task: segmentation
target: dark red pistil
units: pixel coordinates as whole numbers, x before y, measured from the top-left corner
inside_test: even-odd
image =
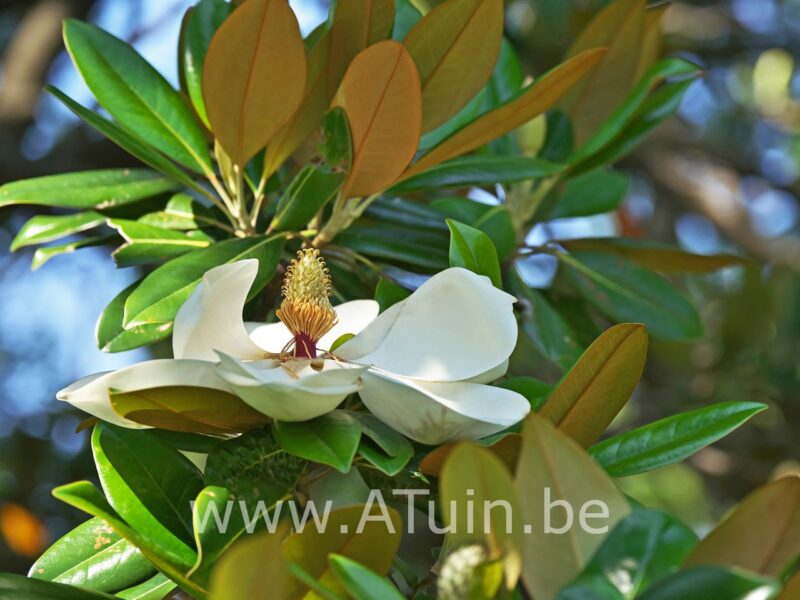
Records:
[[[317,351],[315,341],[303,333],[297,333],[295,336],[295,347],[294,354],[296,358],[302,358],[315,359],[317,356]]]

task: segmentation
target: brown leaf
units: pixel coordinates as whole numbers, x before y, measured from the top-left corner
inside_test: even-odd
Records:
[[[353,144],[353,160],[349,176],[341,189],[344,197],[367,196],[386,189],[397,179],[412,159],[419,143],[421,123],[421,92],[418,72],[411,57],[402,45],[394,41],[383,41],[364,50],[353,61],[346,73],[333,104],[344,108],[350,125]]]
[[[511,433],[504,436],[487,448],[500,459],[511,472],[515,471],[519,453],[521,446],[521,436],[515,433]],[[458,444],[454,442],[440,446],[426,455],[420,463],[419,470],[427,475],[438,477],[448,456],[456,446]]]
[[[502,44],[504,10],[502,0],[450,0],[441,4],[426,14],[411,30],[403,42],[418,67],[422,84],[423,121],[422,130],[427,132],[447,121],[476,95],[492,75]]]
[[[474,150],[493,140],[526,123],[548,110],[588,72],[595,66],[605,53],[605,49],[596,49],[582,53],[557,67],[541,77],[520,96],[496,109],[480,117],[448,138],[425,155],[404,172],[401,179],[406,179],[423,172],[439,163]]]
[[[303,98],[306,81],[306,59],[304,46],[296,18],[286,0],[248,0],[225,21],[212,39],[203,69],[203,95],[212,131],[234,163],[242,167],[269,142],[278,129],[288,122],[298,108]]]
[[[686,561],[686,566],[712,565],[730,567],[738,567],[766,575],[779,577],[800,557],[800,477],[790,476],[766,484],[750,495],[740,504],[713,530],[698,545]]]
[[[638,383],[644,367],[649,339],[645,327],[639,324],[620,324],[605,331],[586,351],[553,391],[539,413],[553,423],[561,431],[585,447],[595,442],[630,398]]]

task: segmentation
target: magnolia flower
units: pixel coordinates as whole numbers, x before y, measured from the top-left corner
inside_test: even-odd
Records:
[[[242,311],[258,270],[257,260],[245,260],[211,269],[176,315],[173,337],[174,359],[150,360],[117,371],[85,377],[59,393],[58,397],[106,421],[130,427],[141,427],[115,413],[109,403],[108,390],[128,392],[163,386],[207,387],[234,394],[255,409],[278,421],[302,421],[318,417],[336,408],[347,395],[357,392],[366,407],[382,421],[410,438],[426,444],[436,444],[459,438],[480,438],[502,430],[522,420],[531,409],[526,399],[514,392],[486,384],[503,375],[517,338],[512,296],[494,287],[488,279],[461,268],[447,269],[430,278],[409,297],[380,314],[376,301],[358,300],[332,307],[329,301],[331,278],[317,250],[304,250],[291,263],[284,280],[282,305],[276,312],[280,322],[269,324],[243,322]]]

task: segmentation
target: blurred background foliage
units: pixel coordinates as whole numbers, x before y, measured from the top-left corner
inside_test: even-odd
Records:
[[[800,0],[729,0],[714,2],[672,2],[663,17],[664,54],[680,54],[702,65],[706,74],[689,88],[677,117],[659,129],[618,167],[632,178],[627,199],[618,213],[552,222],[532,232],[527,241],[536,244],[557,234],[560,238],[616,234],[677,243],[693,252],[708,253],[735,250],[755,258],[755,268],[736,267],[689,281],[691,293],[705,320],[706,336],[693,344],[653,343],[645,379],[617,425],[626,427],[714,402],[741,400],[766,401],[772,409],[712,448],[702,451],[689,463],[621,481],[627,492],[646,504],[667,507],[700,531],[746,493],[778,473],[800,469],[800,133]],[[95,476],[87,446],[88,432],[74,434],[82,416],[54,399],[56,390],[87,373],[116,368],[164,347],[111,356],[97,351],[93,337],[94,320],[110,299],[139,275],[133,269],[116,270],[102,247],[60,258],[31,274],[32,250],[9,254],[10,240],[33,211],[22,207],[0,212],[0,571],[25,571],[33,556],[83,518],[49,496],[53,486]],[[67,15],[87,19],[130,42],[174,83],[177,78],[176,42],[181,16],[192,0],[2,0],[0,14],[0,183],[57,172],[133,165],[120,150],[76,122],[55,100],[40,91],[49,82],[84,104],[92,105],[91,96],[71,67],[60,40],[60,23]],[[529,74],[536,75],[560,61],[575,35],[606,2],[599,0],[508,0],[505,27]],[[326,16],[326,0],[292,0],[305,34]],[[525,266],[528,282],[552,278],[553,265],[540,256]]]

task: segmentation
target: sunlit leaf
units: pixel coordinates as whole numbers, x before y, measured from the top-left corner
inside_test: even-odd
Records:
[[[24,576],[4,573],[0,575],[0,597],[18,600],[114,600],[115,597],[104,593],[82,590],[64,584],[31,579]]]
[[[156,575],[141,583],[116,593],[115,596],[123,600],[162,600],[170,594],[177,587],[176,583],[162,573],[157,573]]]
[[[344,179],[342,173],[333,173],[319,167],[308,165],[301,170],[286,188],[278,203],[275,215],[270,225],[271,229],[276,231],[289,230],[295,230],[305,227],[312,219],[335,195]]]
[[[304,94],[307,66],[304,46],[295,15],[285,0],[250,0],[235,10],[220,27],[210,43],[203,69],[203,97],[212,131],[233,162],[241,168],[260,150],[267,144],[280,127],[287,123],[300,105]]]
[[[339,554],[330,554],[329,561],[332,571],[345,589],[356,600],[373,600],[377,598],[384,600],[402,600],[404,597],[387,579],[376,574],[359,563]]]
[[[450,266],[465,268],[478,274],[488,277],[496,287],[502,288],[500,265],[496,249],[490,238],[480,230],[448,218],[447,223],[451,233],[449,256],[450,260]]]
[[[638,383],[644,368],[648,344],[647,332],[641,324],[621,324],[607,330],[591,345],[553,391],[539,413],[550,420],[559,430],[586,447],[596,441],[630,398]]]
[[[403,42],[417,65],[421,79],[423,112],[422,131],[427,132],[444,123],[472,99],[491,77],[499,54],[502,39],[504,10],[502,0],[451,0],[441,4],[426,14],[410,31]]]
[[[123,327],[124,305],[128,298],[140,283],[136,282],[123,290],[106,306],[98,320],[95,330],[95,336],[98,348],[105,352],[122,352],[143,346],[164,339],[172,332],[172,323],[151,323],[127,328]]]
[[[190,236],[183,232],[125,219],[108,219],[108,225],[119,232],[125,242],[122,246],[115,250],[112,256],[118,266],[123,267],[158,262],[173,258],[194,250],[208,247],[213,241],[203,235]]]
[[[93,211],[89,211],[67,215],[37,215],[33,217],[22,226],[12,242],[10,248],[12,252],[22,247],[44,243],[92,229],[104,223],[106,219],[103,215]]]
[[[526,420],[523,430],[523,444],[519,459],[515,484],[525,524],[533,524],[533,531],[524,535],[524,549],[523,578],[527,589],[533,597],[554,598],[560,588],[574,579],[583,569],[604,539],[604,534],[590,531],[579,523],[581,511],[586,507],[586,514],[598,514],[599,503],[604,503],[607,508],[606,518],[593,518],[584,522],[592,528],[601,530],[607,526],[609,531],[630,512],[625,499],[602,470],[577,443],[557,431],[547,419],[532,414]],[[564,500],[572,506],[574,520],[569,528],[564,516],[565,508],[554,509],[546,503],[548,490],[551,501]],[[548,533],[544,530],[543,517],[552,508],[551,527],[561,534]]]
[[[354,154],[351,170],[341,192],[348,197],[367,196],[388,188],[400,175],[414,156],[419,141],[421,118],[421,96],[418,72],[413,61],[402,45],[393,41],[384,41],[367,48],[355,58],[347,71],[334,101],[335,105],[343,107],[350,123]]]
[[[446,217],[454,219],[480,230],[487,234],[494,244],[500,259],[504,260],[508,258],[516,247],[516,239],[517,235],[508,210],[503,205],[491,206],[466,198],[439,198],[430,203],[430,207],[439,212]]]
[[[34,254],[31,265],[31,269],[35,271],[42,267],[54,257],[66,254],[70,254],[82,248],[103,245],[113,240],[119,240],[114,236],[96,236],[72,241],[57,245],[37,248]]]
[[[780,577],[790,568],[794,566],[800,554],[800,477],[788,476],[766,484],[751,494],[703,539],[686,561],[686,566],[710,566],[737,567],[769,576]]]
[[[305,422],[276,422],[273,431],[276,440],[287,452],[310,461],[331,466],[343,473],[348,472],[359,444],[361,429],[359,423],[348,414],[342,411],[334,411],[326,415]]]

